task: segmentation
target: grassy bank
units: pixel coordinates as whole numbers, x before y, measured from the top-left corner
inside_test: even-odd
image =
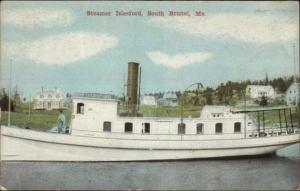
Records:
[[[29,111],[24,110],[22,111],[11,112],[11,125],[17,126],[22,128],[29,127],[29,128],[43,131],[51,128],[55,126],[57,126],[57,119],[59,114],[58,110],[49,111],[43,110],[31,110],[29,115]],[[2,112],[1,120],[1,124],[6,125],[8,124],[8,112]],[[65,110],[64,112],[66,116],[67,122],[69,125],[70,123],[71,115],[71,111],[69,110]]]
[[[181,115],[181,109],[179,106],[175,107],[165,107],[145,106],[141,106],[140,108],[140,112],[143,113],[143,116],[150,117],[180,117]],[[202,106],[186,106],[182,108],[182,112],[184,117],[189,117],[187,116],[195,117],[199,117],[200,115],[200,111],[202,110]]]

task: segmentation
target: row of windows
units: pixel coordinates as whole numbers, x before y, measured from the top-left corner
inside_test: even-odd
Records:
[[[198,123],[196,126],[196,130],[197,134],[203,134],[204,130],[204,124],[202,123]],[[223,124],[221,123],[216,123],[215,126],[215,132],[216,134],[221,133],[223,133]],[[236,122],[235,124],[234,122],[234,133],[240,133],[241,131],[241,124],[240,122]],[[185,125],[183,122],[182,124],[178,124],[178,134],[185,134]]]
[[[124,132],[127,133],[131,133],[133,130],[133,124],[129,122],[126,122],[124,126]],[[218,134],[223,133],[223,124],[221,123],[216,123],[215,126],[215,133]],[[204,124],[202,123],[198,123],[196,126],[196,133],[199,134],[203,134],[204,130]],[[106,122],[103,123],[103,131],[106,132],[111,132],[111,122],[106,121]],[[184,123],[180,123],[179,125],[178,123],[178,134],[185,134],[186,125]],[[150,123],[143,123],[143,126],[142,133],[149,134],[150,132]],[[84,104],[82,103],[78,103],[77,106],[77,114],[84,114]],[[234,133],[240,133],[241,131],[241,124],[240,122],[236,122],[235,124],[234,122]]]
[[[49,94],[48,93],[48,98],[52,98],[53,96]],[[58,94],[54,97],[59,98],[60,98],[60,95]],[[40,95],[40,98],[44,98],[45,96],[44,95]]]
[[[124,132],[127,133],[132,133],[133,129],[133,124],[129,122],[126,122],[124,128]],[[105,121],[103,124],[103,131],[106,132],[111,132],[111,122]],[[149,134],[150,132],[150,123],[143,123],[143,127],[145,128],[142,129],[142,133]]]
[[[218,114],[213,114],[213,117],[224,117],[224,114],[220,113]]]
[[[37,101],[36,104],[41,105],[45,105],[49,103],[53,104],[51,105],[56,105],[63,104],[63,102],[61,101]]]
[[[268,95],[268,93],[266,92],[258,92],[259,95]]]
[[[296,90],[292,91],[294,90],[290,90],[290,93],[296,93],[297,91]]]
[[[133,124],[129,122],[126,122],[124,126],[124,132],[127,133],[132,133],[133,129]],[[183,123],[179,123],[178,126],[178,134],[185,134],[186,130],[186,125]],[[215,126],[215,133],[218,134],[223,133],[223,124],[221,123],[216,123]],[[111,132],[111,122],[105,121],[103,124],[103,131],[106,132]],[[203,134],[204,130],[204,124],[202,123],[198,123],[196,126],[196,133],[199,134]],[[142,133],[149,134],[150,134],[150,123],[145,123],[141,124],[143,125]],[[235,124],[234,122],[234,133],[240,133],[241,131],[241,124],[240,122],[236,122]]]

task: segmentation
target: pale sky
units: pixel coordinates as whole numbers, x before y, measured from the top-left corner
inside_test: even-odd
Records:
[[[110,93],[119,95],[123,92],[124,76],[127,72],[127,62],[132,61],[141,63],[142,71],[142,93],[185,89],[190,83],[201,82],[206,86],[214,86],[222,82],[252,79],[263,79],[267,73],[269,78],[289,76],[299,73],[298,65],[294,64],[294,47],[295,43],[295,63],[299,63],[299,7],[297,2],[158,2],[75,2],[1,2],[1,45],[2,83],[7,88],[9,76],[9,59],[13,62],[13,69],[12,82],[13,86],[18,85],[24,96],[28,96],[40,91],[41,87],[48,88],[58,88],[65,92],[87,92]],[[143,16],[115,16],[115,11],[142,11]],[[112,12],[112,16],[87,16],[86,11],[107,11]],[[188,11],[191,16],[169,16],[168,11]],[[163,11],[166,15],[154,17],[147,16],[147,11]],[[195,11],[202,11],[206,16],[195,16]]]

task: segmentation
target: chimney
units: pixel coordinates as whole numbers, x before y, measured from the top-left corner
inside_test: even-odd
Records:
[[[133,62],[129,62],[128,65],[128,71],[127,90],[127,104],[128,114],[131,115],[137,115],[138,94],[138,90],[139,74],[139,63]]]

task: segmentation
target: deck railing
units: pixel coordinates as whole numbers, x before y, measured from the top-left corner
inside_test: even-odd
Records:
[[[276,128],[267,128],[263,130],[252,130],[247,132],[248,137],[254,138],[270,136],[277,136],[293,134],[298,134],[300,133],[300,129],[296,126],[292,127]]]

